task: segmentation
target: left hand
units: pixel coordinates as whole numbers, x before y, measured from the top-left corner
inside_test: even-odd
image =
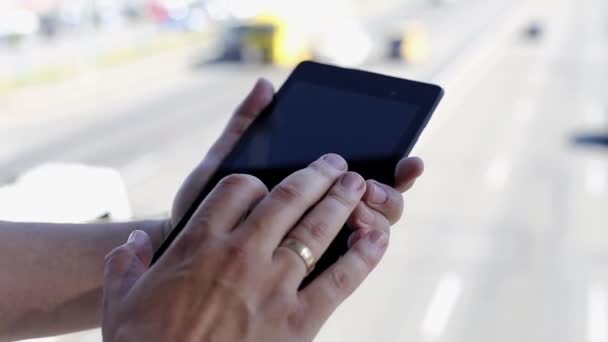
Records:
[[[255,119],[258,115],[271,101],[274,95],[273,85],[265,79],[259,79],[251,91],[236,110],[219,138],[212,146],[202,161],[191,173],[183,183],[174,200],[173,207],[170,220],[165,224],[164,235],[166,236],[184,214],[213,174],[240,138],[243,133]],[[347,222],[355,230],[362,230],[357,236],[362,236],[370,230],[377,229],[388,233],[390,226],[399,220],[403,211],[403,200],[402,193],[408,190],[413,186],[416,179],[422,174],[424,167],[422,160],[415,157],[402,158],[395,169],[395,188],[371,180],[367,180],[367,189],[363,198]]]

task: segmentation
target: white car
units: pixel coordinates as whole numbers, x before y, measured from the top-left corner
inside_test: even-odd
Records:
[[[27,36],[36,33],[40,27],[40,19],[36,14],[28,10],[20,8],[0,8],[0,40],[10,39],[16,37]]]
[[[132,213],[124,183],[119,173],[112,169],[100,167],[94,167],[78,164],[68,164],[52,163],[36,167],[20,175],[15,182],[0,186],[0,220],[38,222],[69,223],[78,223],[102,220],[127,220],[132,218]]]

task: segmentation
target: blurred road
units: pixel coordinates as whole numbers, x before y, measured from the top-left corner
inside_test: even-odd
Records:
[[[517,34],[508,37],[494,53],[475,80],[462,80],[469,88],[460,94],[462,98],[437,116],[422,145],[414,152],[426,159],[427,172],[406,200],[406,217],[393,231],[392,246],[381,267],[354,298],[341,308],[321,335],[321,341],[583,341],[596,342],[608,340],[607,250],[608,242],[606,211],[608,207],[608,151],[572,144],[576,134],[608,131],[608,105],[605,93],[607,65],[606,2],[594,0],[576,1],[538,2],[543,11],[533,12],[546,29],[546,37],[538,42],[526,42]]]
[[[29,91],[10,96],[0,106],[6,115],[0,128],[6,148],[0,151],[0,180],[10,178],[16,174],[45,160],[73,161],[112,166],[123,172],[127,180],[135,211],[140,215],[158,214],[166,210],[172,194],[183,177],[202,156],[220,131],[231,112],[259,76],[269,78],[278,86],[288,74],[288,70],[231,65],[198,65],[197,49],[153,58],[139,65],[102,74],[85,75],[82,79],[58,86],[51,90]],[[511,2],[503,0],[492,1],[467,0],[460,5],[437,7],[424,0],[412,0],[399,5],[388,6],[389,1],[384,1],[384,9],[369,21],[370,30],[384,37],[398,28],[402,22],[414,17],[428,24],[435,52],[429,62],[421,65],[407,66],[401,63],[389,63],[378,57],[364,68],[389,74],[417,79],[429,80],[443,72],[461,54],[470,55],[469,46],[480,30],[491,24]],[[386,43],[376,48],[380,53],[388,46],[387,39],[378,39]],[[382,17],[394,24],[388,31]],[[476,8],[475,15],[471,13],[470,7]]]
[[[574,143],[577,136],[608,131],[608,99],[605,94],[608,71],[608,3],[602,0],[492,0],[462,0],[437,8],[422,0],[412,1],[399,10],[390,7],[371,22],[372,30],[381,31],[379,23],[417,17],[432,25],[433,57],[429,63],[415,67],[375,60],[364,68],[395,75],[442,82],[449,94],[414,153],[425,157],[427,172],[406,199],[406,218],[394,228],[390,251],[379,268],[359,291],[346,302],[322,331],[317,341],[608,341],[608,239],[606,213],[608,206],[608,149]],[[264,76],[279,84],[287,74],[284,70],[227,65],[205,66],[193,70],[167,60],[192,60],[191,50],[180,56],[161,56],[120,74],[76,81],[50,95],[41,93],[41,102],[22,107],[21,99],[32,94],[17,94],[0,105],[6,111],[19,111],[19,120],[3,119],[0,130],[5,148],[0,153],[0,180],[45,160],[76,161],[115,167],[124,175],[136,214],[143,216],[164,213],[179,182],[202,156],[256,77]],[[546,29],[538,41],[523,38],[524,24],[534,19]],[[63,111],[43,120],[39,106]],[[156,70],[142,77],[142,70]]]
[[[69,34],[65,37],[50,40],[40,37],[33,37],[16,48],[0,47],[0,80],[8,80],[22,77],[50,66],[62,66],[69,62],[75,64],[80,68],[85,69],[94,64],[97,56],[107,54],[117,50],[145,44],[158,34],[158,28],[151,24],[139,24],[127,27],[113,27],[101,30],[86,30],[82,32]]]

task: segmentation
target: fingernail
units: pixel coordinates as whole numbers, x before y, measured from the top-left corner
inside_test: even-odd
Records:
[[[131,232],[128,238],[127,242],[132,242],[134,241],[137,234],[137,230],[135,230]]]
[[[354,173],[350,172],[348,172],[342,176],[341,183],[344,186],[349,189],[355,190],[359,190],[360,189],[364,186],[364,182],[362,178],[358,175]]]
[[[381,204],[385,203],[388,199],[388,195],[386,191],[383,187],[376,183],[373,183],[373,185],[371,189],[371,193],[369,197],[370,202],[374,204]]]
[[[379,247],[383,247],[386,245],[387,239],[387,235],[383,232],[379,230],[374,230],[368,234],[367,237],[370,243],[374,245]]]
[[[336,154],[331,153],[326,155],[323,158],[324,160],[335,168],[340,170],[344,170],[347,168],[347,164],[345,160],[340,156]]]

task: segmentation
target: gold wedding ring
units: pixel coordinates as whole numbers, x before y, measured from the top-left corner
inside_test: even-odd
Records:
[[[301,242],[295,239],[289,238],[283,241],[280,246],[287,248],[292,251],[299,256],[304,263],[306,267],[308,274],[314,269],[316,261],[309,247],[308,247]]]

